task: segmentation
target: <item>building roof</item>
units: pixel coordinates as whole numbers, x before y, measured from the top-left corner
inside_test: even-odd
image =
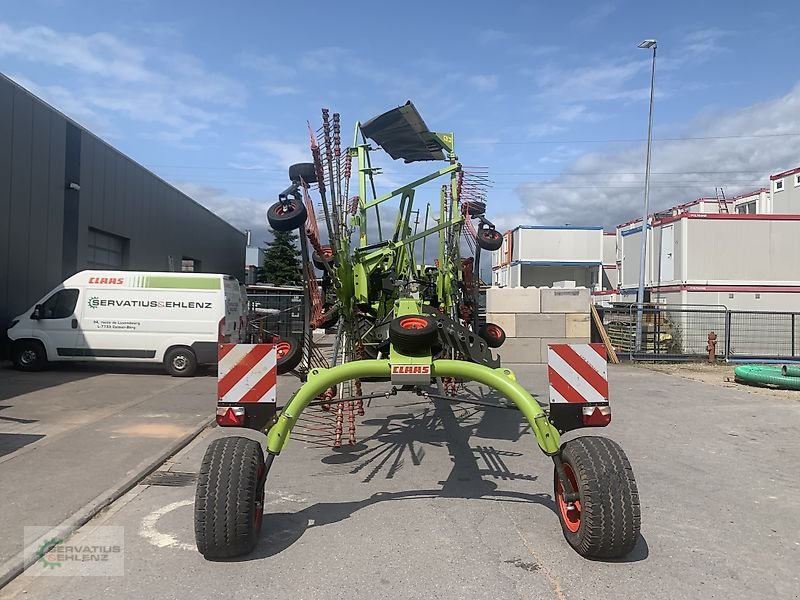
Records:
[[[800,173],[800,167],[796,167],[796,168],[781,172],[770,176],[770,180],[773,181],[793,174]]]

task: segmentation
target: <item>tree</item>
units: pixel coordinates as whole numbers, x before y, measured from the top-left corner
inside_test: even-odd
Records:
[[[297,248],[298,236],[293,232],[286,232],[274,231],[273,240],[267,244],[263,266],[258,278],[259,282],[277,285],[299,285],[302,281],[301,277],[300,254]]]

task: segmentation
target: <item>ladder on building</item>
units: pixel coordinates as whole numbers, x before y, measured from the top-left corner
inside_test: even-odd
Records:
[[[729,214],[728,204],[725,196],[723,187],[715,187],[715,191],[719,209],[717,210],[721,214]]]

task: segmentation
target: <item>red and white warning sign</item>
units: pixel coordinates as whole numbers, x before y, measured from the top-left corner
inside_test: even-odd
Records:
[[[548,366],[549,394],[551,403],[607,403],[609,397],[606,350],[603,344],[595,343],[591,344],[551,344],[548,349]]]
[[[233,403],[264,402],[276,403],[276,350],[272,344],[220,344],[218,370],[218,402]]]

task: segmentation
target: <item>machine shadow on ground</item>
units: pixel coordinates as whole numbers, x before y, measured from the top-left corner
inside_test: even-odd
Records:
[[[433,400],[431,405],[417,413],[397,413],[384,418],[364,421],[364,425],[378,426],[377,431],[354,447],[346,446],[321,460],[329,466],[349,466],[349,471],[341,474],[362,476],[361,483],[370,483],[380,476],[391,479],[404,467],[406,454],[414,466],[420,465],[425,457],[425,445],[446,447],[452,460],[452,469],[439,488],[390,492],[377,492],[361,500],[338,502],[320,502],[294,513],[264,513],[262,535],[257,547],[251,554],[227,560],[234,562],[259,560],[280,554],[298,541],[307,530],[340,522],[353,516],[360,510],[385,502],[411,501],[420,499],[451,498],[492,502],[531,503],[541,505],[556,513],[557,509],[551,494],[532,494],[509,490],[499,490],[496,482],[485,479],[536,481],[539,476],[512,472],[503,461],[503,456],[522,456],[522,453],[497,450],[492,446],[470,446],[470,438],[475,435],[518,441],[524,432],[519,422],[525,422],[517,411],[468,407],[456,414],[453,403],[445,400]],[[640,536],[634,551],[626,557],[607,562],[636,562],[647,559],[649,551],[646,541]],[[539,451],[534,442],[529,451]],[[515,436],[501,435],[515,430]]]

